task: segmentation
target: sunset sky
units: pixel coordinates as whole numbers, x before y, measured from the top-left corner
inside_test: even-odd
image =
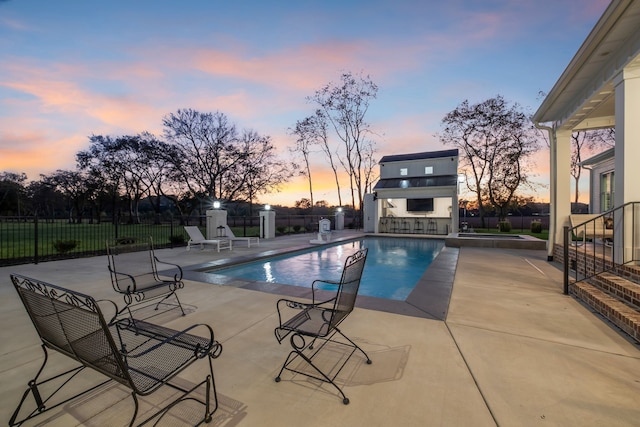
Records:
[[[421,0],[318,1],[122,0],[97,1],[75,0],[0,0],[0,171],[25,172],[32,181],[57,169],[75,169],[75,153],[88,147],[89,135],[129,135],[147,131],[162,136],[162,117],[181,108],[224,113],[240,128],[271,136],[283,158],[290,158],[287,148],[294,142],[286,130],[314,111],[305,99],[326,83],[338,81],[341,72],[367,73],[380,88],[367,116],[376,133],[377,156],[446,149],[437,138],[443,116],[466,99],[473,103],[500,95],[534,113],[540,102],[539,91],[549,91],[610,1],[602,0]],[[305,178],[297,178],[279,193],[259,196],[262,203],[289,205],[308,194]],[[332,179],[321,179],[326,170],[319,152],[313,166],[315,199],[338,203]],[[548,183],[548,157],[546,150],[537,156],[537,183]],[[547,200],[549,190],[541,186],[536,197]]]

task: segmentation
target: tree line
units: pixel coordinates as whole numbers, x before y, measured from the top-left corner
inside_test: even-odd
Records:
[[[205,113],[190,109],[180,109],[163,117],[164,135],[159,138],[148,132],[132,135],[115,136],[93,135],[89,137],[89,148],[76,154],[76,170],[58,170],[26,185],[26,175],[6,172],[0,174],[0,214],[37,214],[51,216],[62,210],[74,221],[81,222],[84,216],[94,217],[106,212],[115,215],[126,215],[132,223],[139,222],[141,200],[149,202],[155,213],[160,214],[167,202],[178,215],[204,214],[205,209],[211,209],[213,200],[220,200],[235,206],[241,206],[249,216],[256,196],[276,189],[293,175],[296,165],[278,158],[272,139],[249,128],[241,131],[221,112]]]

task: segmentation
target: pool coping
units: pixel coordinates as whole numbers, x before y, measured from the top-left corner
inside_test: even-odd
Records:
[[[517,249],[546,250],[547,241],[528,235],[506,235],[477,233],[452,233],[445,237],[445,244],[449,247],[473,247],[490,248]]]
[[[404,301],[380,298],[362,295],[358,295],[356,302],[356,307],[415,317],[426,318],[437,320],[446,320],[459,254],[459,248],[445,246],[425,271],[413,290]],[[183,267],[183,279],[188,280],[275,294],[290,297],[311,299],[311,289],[305,287],[247,280],[218,275],[210,270],[233,266],[266,258],[273,257],[303,250],[307,250],[313,247],[327,246],[342,242],[357,240],[363,237],[389,237],[418,238],[411,236],[384,236],[366,233],[359,237],[350,237],[338,238],[321,245],[297,245],[281,249],[270,250],[250,255],[221,259],[205,263]]]

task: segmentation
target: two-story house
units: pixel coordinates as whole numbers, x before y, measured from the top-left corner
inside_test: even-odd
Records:
[[[457,232],[458,222],[458,149],[384,156],[380,161],[380,177],[373,189],[373,193],[365,196],[364,223],[364,230],[368,232],[416,234],[436,234],[445,235],[451,232]]]

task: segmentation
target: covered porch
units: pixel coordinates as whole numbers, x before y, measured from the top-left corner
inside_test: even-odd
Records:
[[[640,200],[640,188],[637,184],[640,174],[636,162],[640,155],[640,44],[640,3],[629,0],[613,0],[534,115],[533,120],[537,127],[548,132],[550,144],[550,231],[547,251],[549,259],[553,259],[554,247],[563,243],[563,227],[569,225],[569,216],[571,212],[571,178],[570,174],[571,136],[572,132],[615,127],[615,189],[614,208]],[[622,209],[614,216],[614,237],[613,241],[615,262],[622,263],[627,257],[636,258],[636,248],[622,246],[637,241],[638,227],[633,227],[639,218],[622,218]]]

